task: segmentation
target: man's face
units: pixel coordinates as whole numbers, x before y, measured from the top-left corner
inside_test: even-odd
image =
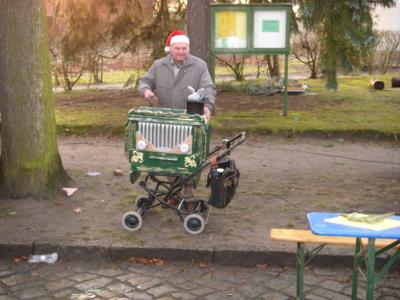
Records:
[[[182,63],[187,57],[189,53],[190,49],[189,45],[185,43],[175,43],[171,45],[170,50],[172,56],[175,62],[180,63]]]

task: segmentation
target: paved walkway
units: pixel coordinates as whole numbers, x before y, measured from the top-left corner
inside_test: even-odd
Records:
[[[79,261],[65,262],[61,261],[53,265],[41,264],[29,264],[26,260],[18,261],[0,259],[0,300],[23,299],[91,299],[90,295],[95,299],[164,299],[266,299],[295,299],[296,283],[295,269],[264,266],[249,268],[233,266],[212,265],[177,262],[173,263],[167,262],[162,265],[145,265],[126,261],[115,263]],[[314,268],[308,268],[305,275],[305,283],[306,299],[349,299],[351,294],[350,269]],[[400,275],[398,270],[390,273],[378,287],[375,294],[377,299],[400,299]],[[360,296],[365,297],[364,283],[361,284]]]

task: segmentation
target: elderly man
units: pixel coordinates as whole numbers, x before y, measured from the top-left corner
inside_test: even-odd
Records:
[[[189,39],[184,32],[178,30],[171,33],[167,39],[165,51],[170,53],[166,56],[160,59],[156,60],[146,74],[139,80],[139,92],[144,99],[151,102],[154,96],[157,96],[160,107],[173,108],[186,108],[187,99],[190,93],[189,85],[196,90],[204,87],[204,98],[205,102],[204,109],[204,116],[207,122],[211,116],[211,112],[214,107],[215,99],[215,87],[213,83],[206,64],[203,60],[190,54],[190,44]]]

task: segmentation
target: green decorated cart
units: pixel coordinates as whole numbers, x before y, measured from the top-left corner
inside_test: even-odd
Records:
[[[201,115],[188,113],[182,109],[157,108],[153,107],[142,107],[128,111],[128,118],[125,128],[125,153],[131,165],[130,180],[134,184],[143,173],[144,179],[139,184],[147,193],[136,200],[137,211],[130,211],[124,214],[122,221],[123,227],[129,231],[136,231],[141,227],[143,214],[150,209],[160,205],[164,207],[173,209],[184,223],[185,230],[191,234],[198,234],[203,231],[206,223],[202,215],[209,216],[211,206],[222,208],[227,206],[234,194],[239,178],[239,173],[233,161],[227,158],[231,150],[245,140],[245,134],[241,133],[232,139],[226,139],[221,144],[210,151],[210,127]],[[211,188],[211,194],[208,201],[196,198],[189,199],[184,197],[182,191],[187,186],[196,186],[199,181],[201,172],[209,168],[208,183]]]
[[[179,175],[189,175],[196,171],[207,157],[209,152],[210,128],[204,121],[203,117],[197,114],[187,114],[185,109],[177,109],[146,107],[140,107],[139,109],[129,111],[128,116],[128,120],[125,127],[125,152],[131,164],[131,170],[130,177],[132,184],[136,181],[142,171],[152,174],[172,176]]]

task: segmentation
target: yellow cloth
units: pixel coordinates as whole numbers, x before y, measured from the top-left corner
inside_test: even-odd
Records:
[[[379,222],[373,223],[374,224],[351,221],[342,216],[338,216],[336,217],[323,220],[329,223],[331,223],[348,226],[353,227],[362,228],[370,230],[379,231],[385,230],[393,228],[400,227],[400,221],[398,220],[391,219],[387,218]]]

